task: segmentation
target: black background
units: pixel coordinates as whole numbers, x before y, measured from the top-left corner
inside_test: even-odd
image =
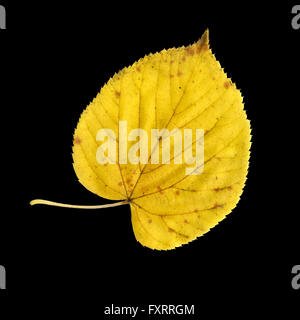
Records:
[[[280,311],[293,312],[299,304],[299,292],[291,288],[291,268],[299,263],[299,209],[297,155],[298,144],[299,73],[300,30],[293,30],[291,24],[293,3],[218,3],[208,5],[203,2],[147,2],[105,5],[99,2],[81,3],[27,2],[16,4],[1,2],[7,9],[7,30],[0,30],[0,48],[1,164],[2,178],[0,236],[0,263],[7,269],[7,291],[1,292],[0,303],[10,300],[18,305],[18,297],[27,302],[24,311],[36,312],[36,305],[43,305],[55,313],[57,301],[66,306],[68,312],[80,309],[95,312],[96,318],[101,319],[105,305],[146,305],[152,303],[195,304],[198,317],[206,310],[215,313],[221,310],[222,314],[267,314]],[[109,202],[89,192],[78,182],[72,166],[71,146],[73,133],[80,115],[110,76],[147,54],[171,47],[186,45],[197,41],[208,26],[211,48],[227,73],[242,91],[253,134],[249,175],[243,196],[234,211],[221,223],[201,238],[176,250],[159,252],[144,248],[135,240],[131,225],[129,207],[112,208],[96,212],[38,206],[30,208],[29,201],[36,198],[79,204],[100,204]],[[68,307],[66,301],[71,295],[73,303]],[[238,311],[237,306],[242,306],[244,311]]]

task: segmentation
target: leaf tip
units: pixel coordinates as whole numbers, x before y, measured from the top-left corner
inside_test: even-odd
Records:
[[[203,48],[207,47],[208,49],[209,45],[209,29],[207,28],[203,34],[198,42],[198,43],[200,47],[205,47]]]

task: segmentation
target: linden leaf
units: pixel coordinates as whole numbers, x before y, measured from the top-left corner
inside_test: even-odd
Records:
[[[80,182],[90,191],[104,198],[123,201],[113,205],[130,203],[133,229],[136,238],[142,245],[154,249],[163,250],[172,249],[193,240],[207,232],[230,213],[239,200],[246,180],[250,151],[250,125],[243,108],[243,100],[240,92],[226,75],[209,47],[207,30],[198,42],[186,47],[168,49],[145,57],[112,77],[82,114],[74,134],[73,156],[74,168]],[[182,144],[175,142],[175,137],[170,143],[170,162],[152,163],[154,151],[158,149],[160,161],[163,156],[163,146],[168,137],[163,135],[153,147],[150,142],[145,146],[145,140],[131,139],[120,133],[120,123],[126,121],[127,132],[139,128],[145,131],[149,142],[153,129],[178,130],[183,138],[186,129],[204,129],[204,152],[203,161],[195,167],[177,161],[181,155],[175,152]],[[96,157],[97,151],[103,142],[96,138],[100,129],[107,129],[111,136],[107,137],[116,147],[116,163],[100,164]],[[135,164],[121,160],[119,147],[126,142],[125,151],[134,150],[140,162]],[[183,145],[183,152],[197,152],[198,139],[194,135],[188,145]],[[147,156],[148,162],[141,163],[141,149]],[[115,155],[106,153],[103,157],[109,158]],[[200,174],[194,174],[201,167]],[[186,167],[192,167],[188,173]]]

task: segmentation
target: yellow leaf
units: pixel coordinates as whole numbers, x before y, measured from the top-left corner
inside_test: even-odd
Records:
[[[82,114],[74,134],[73,156],[74,168],[80,182],[90,191],[104,198],[115,200],[125,200],[119,204],[130,203],[133,229],[136,238],[141,244],[152,249],[165,250],[174,248],[191,241],[207,232],[233,210],[239,200],[245,183],[248,167],[250,143],[250,124],[244,111],[241,93],[226,75],[210,49],[208,41],[208,30],[198,42],[186,47],[168,49],[155,54],[150,54],[112,77]],[[179,145],[171,138],[170,163],[162,163],[160,154],[160,163],[151,163],[155,148],[162,153],[162,140],[168,139],[164,136],[154,148],[150,142],[152,130],[165,128],[170,131],[177,128],[183,138],[185,129],[191,129],[195,133],[196,129],[204,129],[204,160],[201,164],[202,170],[201,174],[187,173],[187,163],[174,163],[179,159],[175,151]],[[135,145],[137,141],[128,141],[126,135],[120,133],[120,120],[127,124],[127,132],[139,128],[147,133],[148,145],[140,142],[138,149],[148,152],[148,162],[135,164],[121,161],[119,147],[127,142],[126,153]],[[100,129],[111,129],[111,136],[106,138],[116,147],[116,163],[99,164],[96,155],[102,143],[96,137]],[[197,152],[197,139],[194,133],[190,145],[183,145],[183,154],[190,148],[193,153]],[[105,154],[108,159],[114,154]]]

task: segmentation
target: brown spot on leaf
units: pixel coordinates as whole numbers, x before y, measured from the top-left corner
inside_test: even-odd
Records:
[[[188,222],[185,218],[184,223],[186,223],[187,225]]]
[[[228,190],[232,190],[233,189],[232,186],[228,186],[227,188]]]
[[[116,90],[115,92],[115,96],[118,98],[120,98],[120,92]]]
[[[163,192],[160,186],[158,186],[157,189],[160,193],[161,194],[163,194]]]
[[[138,72],[141,72],[141,70],[140,66],[137,66],[136,69]]]
[[[151,224],[152,222],[151,218],[150,220],[149,218],[148,223]]]
[[[222,188],[215,188],[214,190],[215,192],[219,192],[221,189]]]
[[[83,141],[78,137],[75,137],[74,142],[75,144],[79,144]]]
[[[169,227],[168,230],[170,232],[175,232],[174,229],[173,229]]]
[[[179,195],[180,193],[179,189],[178,191],[177,189],[175,192],[176,195]]]
[[[223,205],[216,203],[215,203],[213,207],[213,209],[219,208],[223,207]]]
[[[187,47],[186,50],[187,55],[193,56],[194,54],[194,49],[191,47]]]
[[[182,59],[183,62],[186,61],[186,57],[184,55]]]
[[[209,45],[208,44],[204,44],[200,46],[199,47],[199,52],[196,53],[200,53],[202,51],[207,51],[209,49]]]
[[[205,43],[206,44],[202,44],[200,42],[196,48],[196,53],[199,54],[200,54],[201,51],[207,51],[209,49],[209,45]]]
[[[121,181],[117,184],[120,186],[122,186],[122,181]]]
[[[180,76],[183,74],[181,71],[178,71],[177,75]]]
[[[198,211],[197,207],[194,211],[196,214]]]
[[[230,86],[230,83],[231,82],[227,81],[224,83],[224,86],[227,90]]]
[[[173,78],[175,76],[172,74],[170,74],[170,78]]]

